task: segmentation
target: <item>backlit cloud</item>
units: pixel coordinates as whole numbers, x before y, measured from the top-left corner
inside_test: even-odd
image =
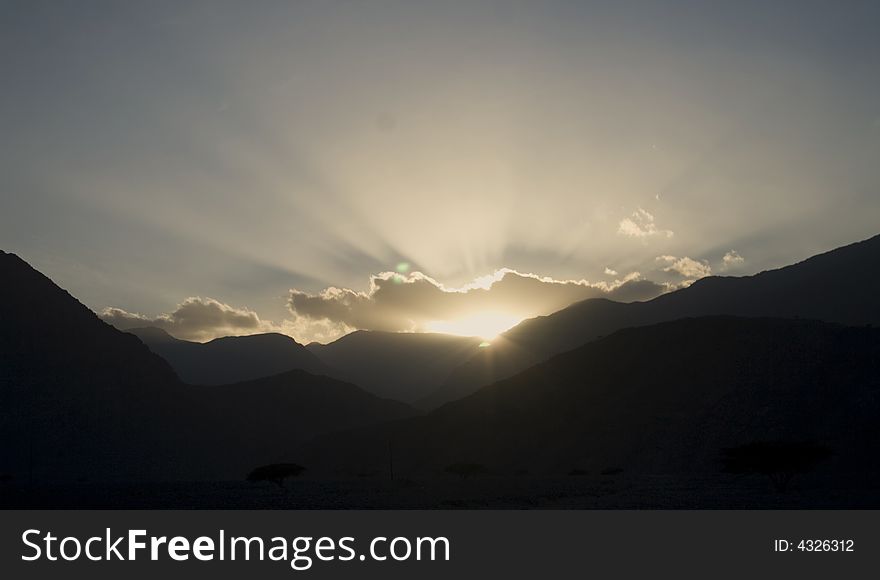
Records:
[[[711,275],[711,267],[707,261],[698,261],[688,257],[684,257],[678,258],[674,256],[665,255],[657,257],[657,261],[669,264],[662,270],[665,272],[670,272],[678,274],[683,277],[690,280],[694,280],[709,276]]]
[[[176,338],[201,342],[224,336],[277,332],[289,335],[301,343],[316,341],[326,343],[358,329],[403,332],[466,332],[468,320],[498,321],[503,330],[525,318],[551,313],[579,300],[596,297],[603,297],[626,302],[651,299],[671,287],[643,279],[638,271],[612,281],[560,280],[503,269],[489,275],[480,277],[459,288],[450,288],[419,272],[407,273],[387,272],[373,276],[368,290],[363,292],[345,288],[329,287],[315,294],[290,289],[288,300],[289,317],[277,322],[262,318],[252,309],[235,307],[211,298],[191,297],[184,300],[172,312],[149,316],[112,307],[103,309],[99,317],[121,330],[150,326],[161,328]]]
[[[674,233],[670,230],[658,229],[655,223],[655,216],[643,208],[638,208],[631,216],[623,219],[619,222],[618,229],[618,234],[629,237],[642,238],[657,236],[669,238],[673,237]]]
[[[406,265],[456,287],[503,266],[564,278],[618,279],[603,268],[681,284],[681,276],[658,269],[657,254],[706,257],[721,272],[723,252],[735,247],[748,261],[730,272],[745,274],[780,266],[876,233],[880,217],[878,146],[877,1],[846,9],[834,2],[815,2],[795,11],[755,0],[740,2],[412,2],[379,2],[264,2],[257,11],[244,2],[116,2],[112,11],[98,3],[66,2],[49,16],[40,2],[18,2],[0,18],[3,58],[0,246],[30,258],[73,289],[91,309],[120,304],[135,313],[171,312],[179,300],[199,293],[249,308],[281,324],[290,287],[316,294],[330,286],[365,291],[370,275]]]
[[[272,323],[261,320],[255,312],[245,308],[236,308],[210,298],[191,297],[184,300],[172,313],[151,317],[136,313],[131,313],[119,308],[105,308],[99,316],[106,322],[121,330],[149,326],[161,328],[177,338],[189,340],[202,341],[221,336],[253,334],[278,330]]]
[[[392,331],[418,331],[454,327],[455,321],[466,320],[478,315],[516,320],[551,313],[579,300],[596,297],[605,297],[627,301],[649,299],[662,293],[667,287],[642,279],[637,271],[612,282],[589,282],[585,280],[559,280],[503,269],[489,276],[481,277],[460,288],[448,288],[439,282],[419,272],[406,275],[389,271],[372,277],[369,290],[362,292],[343,288],[331,287],[314,294],[294,289],[290,291],[289,307],[295,321],[303,325],[306,321],[343,325],[350,328]]]
[[[745,262],[744,258],[735,250],[731,250],[723,256],[723,267],[725,270],[735,268],[741,265]]]

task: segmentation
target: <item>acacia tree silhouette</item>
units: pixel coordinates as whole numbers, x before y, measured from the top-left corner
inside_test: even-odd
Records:
[[[460,462],[462,463],[456,463],[448,466],[443,470],[449,473],[460,476],[463,480],[475,475],[486,472],[486,468],[482,464]]]
[[[832,454],[828,448],[813,442],[787,442],[777,441],[773,442],[761,441],[722,450],[722,460],[725,472],[743,474],[761,474],[767,476],[778,493],[785,493],[794,475],[809,471]]]
[[[285,480],[290,477],[295,477],[301,474],[305,469],[304,467],[293,463],[283,463],[279,464],[272,464],[255,468],[248,475],[246,479],[250,482],[255,482],[268,481],[274,483],[280,487],[284,487]]]

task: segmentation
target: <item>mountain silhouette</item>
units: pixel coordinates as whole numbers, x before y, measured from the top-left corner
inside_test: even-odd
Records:
[[[412,416],[415,411],[402,403],[377,397],[352,384],[294,369],[283,374],[228,385],[210,386],[187,386],[185,390],[187,407],[199,409],[195,415],[207,429],[202,430],[198,439],[205,450],[200,453],[206,466],[199,479],[240,479],[254,467],[290,459],[289,455],[296,445],[318,434]],[[210,476],[207,472],[209,468],[215,470]]]
[[[17,256],[0,252],[0,439],[0,474],[15,481],[59,481],[239,479],[257,464],[281,460],[293,446],[318,433],[410,416],[414,411],[401,403],[380,399],[350,384],[298,370],[277,376],[224,386],[191,386],[180,381],[168,363],[148,349],[136,336],[118,331]]]
[[[295,462],[317,477],[386,473],[390,463],[401,477],[454,477],[443,471],[453,465],[492,474],[560,475],[571,472],[687,475],[720,471],[720,450],[742,448],[756,442],[814,442],[833,453],[821,468],[831,475],[875,473],[880,443],[880,333],[878,315],[878,276],[869,266],[877,261],[880,238],[873,238],[784,268],[744,278],[711,278],[648,302],[625,304],[604,300],[586,300],[549,316],[525,321],[488,348],[471,353],[474,339],[361,332],[325,347],[311,344],[307,351],[333,359],[356,380],[360,373],[388,393],[416,395],[418,374],[437,373],[423,382],[429,386],[461,359],[471,358],[451,373],[446,385],[474,369],[474,361],[499,365],[469,378],[486,386],[421,416],[406,404],[376,396],[348,382],[298,369],[231,384],[195,386],[181,380],[170,365],[135,336],[115,329],[14,254],[0,254],[0,476],[11,481],[163,481],[240,479],[257,466]],[[139,333],[154,344],[182,342],[148,329]],[[380,384],[396,373],[406,378],[395,384]]]
[[[328,375],[359,384],[366,390],[379,396],[411,403],[419,400],[438,388],[451,371],[476,354],[482,341],[478,338],[426,333],[402,333],[371,331],[356,331],[326,345],[313,343],[306,347],[329,367]]]
[[[880,236],[849,245],[815,256],[796,264],[746,277],[706,277],[687,287],[644,302],[620,303],[604,299],[590,299],[579,302],[550,315],[527,320],[499,336],[490,348],[484,349],[452,372],[441,387],[418,403],[419,407],[432,408],[474,392],[479,387],[512,375],[555,354],[567,351],[623,328],[646,325],[688,317],[719,315],[754,317],[806,318],[851,325],[880,324],[880,271],[867,265],[880,263]]]
[[[162,329],[150,327],[125,330],[141,339],[150,349],[168,362],[183,381],[191,384],[214,385],[233,383],[274,375],[296,369],[304,370],[318,374],[330,374],[328,368],[312,353],[289,336],[275,333],[217,338],[206,343],[200,343],[176,339]]]
[[[501,476],[527,471],[532,474],[562,475],[575,468],[594,473],[618,471],[646,474],[718,473],[720,450],[758,441],[817,441],[835,452],[829,468],[838,472],[866,472],[877,469],[876,459],[880,446],[880,329],[843,326],[816,321],[706,316],[623,330],[553,358],[420,417],[318,438],[302,456],[332,473],[377,470],[387,463],[390,444],[396,472],[403,477],[441,475],[446,466],[460,464],[476,465]]]

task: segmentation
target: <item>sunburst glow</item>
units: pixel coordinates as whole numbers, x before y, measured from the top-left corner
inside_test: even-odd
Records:
[[[490,341],[502,333],[520,322],[522,317],[506,313],[496,312],[483,312],[458,319],[446,321],[433,321],[426,326],[428,331],[465,336],[475,336]]]

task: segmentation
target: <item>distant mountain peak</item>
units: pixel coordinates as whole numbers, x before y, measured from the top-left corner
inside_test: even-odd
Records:
[[[303,346],[289,335],[275,332],[261,333],[245,335],[233,335],[215,338],[209,341],[206,344],[228,341],[245,341],[256,342],[273,343],[294,344],[299,346]]]
[[[176,339],[163,330],[151,327],[128,330],[138,337],[154,352],[169,362],[183,380],[191,384],[220,385],[266,377],[295,369],[300,369],[319,374],[329,374],[326,365],[310,351],[287,335],[276,333],[220,337],[205,343]]]

